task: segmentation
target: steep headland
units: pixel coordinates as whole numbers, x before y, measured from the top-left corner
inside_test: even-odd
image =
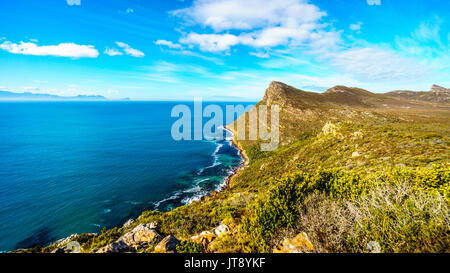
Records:
[[[280,147],[274,151],[260,151],[261,140],[234,140],[250,159],[248,165],[230,179],[228,188],[203,201],[193,203],[166,213],[146,211],[137,219],[128,221],[124,226],[104,231],[100,234],[81,234],[45,247],[20,251],[57,252],[70,252],[69,242],[78,242],[82,252],[335,252],[450,252],[449,208],[450,178],[449,160],[450,126],[450,106],[448,102],[448,91],[434,86],[429,93],[440,95],[438,100],[426,98],[419,92],[376,94],[363,89],[336,86],[321,94],[301,90],[279,82],[271,82],[262,101],[255,105],[280,106]],[[237,122],[227,126],[234,130]],[[252,124],[246,123],[247,132]],[[239,118],[248,118],[248,113]]]

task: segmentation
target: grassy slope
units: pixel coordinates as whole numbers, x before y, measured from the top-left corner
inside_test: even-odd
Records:
[[[188,240],[191,236],[225,222],[234,232],[213,242],[207,251],[221,252],[226,251],[239,252],[270,251],[280,238],[306,230],[319,252],[333,252],[364,251],[368,240],[378,240],[385,252],[449,251],[449,224],[448,213],[450,117],[448,105],[413,102],[371,93],[361,89],[341,87],[335,87],[322,94],[304,92],[280,83],[272,83],[260,104],[281,105],[280,121],[281,147],[274,152],[260,152],[258,141],[239,141],[239,145],[245,150],[250,159],[250,164],[231,180],[229,188],[207,201],[193,203],[176,209],[168,213],[146,212],[130,227],[105,231],[100,235],[79,237],[85,252],[110,243],[139,223],[158,221],[161,233],[174,235],[182,240]],[[385,200],[402,194],[391,194],[402,187],[405,199],[388,202],[393,208],[389,209],[375,202],[370,203],[366,200]],[[401,210],[404,206],[407,201],[417,214]],[[373,216],[382,217],[387,226],[376,226],[381,220]],[[320,221],[325,216],[341,222]],[[402,220],[404,225],[397,226],[392,224]],[[431,213],[423,210],[435,206]],[[41,250],[50,251],[55,247],[51,246]],[[436,205],[436,198],[444,200]],[[428,243],[431,247],[418,247]],[[428,201],[419,202],[418,197]],[[293,215],[288,220],[284,215]],[[373,181],[387,181],[380,184]],[[436,237],[442,238],[436,243]],[[337,216],[332,213],[342,212]]]

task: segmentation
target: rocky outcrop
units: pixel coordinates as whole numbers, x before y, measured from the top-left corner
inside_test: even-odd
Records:
[[[220,237],[229,233],[230,231],[229,227],[223,223],[222,222],[219,226],[214,229],[214,233],[215,233],[217,237]]]
[[[204,231],[199,234],[191,237],[191,239],[193,242],[203,244],[201,245],[206,246],[214,240],[217,236],[213,232],[209,231]]]
[[[287,238],[277,247],[272,251],[275,253],[310,253],[314,251],[314,247],[310,241],[306,233],[299,233],[296,237],[292,238]]]
[[[157,243],[162,238],[160,234],[156,231],[156,227],[154,223],[149,224],[141,224],[137,226],[129,232],[126,233],[122,236],[115,242],[107,246],[102,248],[93,252],[101,253],[120,252],[135,252],[142,249],[147,248]]]
[[[450,92],[450,89],[442,87],[438,85],[433,85],[430,90],[430,92],[441,93],[443,93]]]
[[[175,237],[171,235],[169,235],[162,240],[162,241],[157,244],[155,248],[155,252],[164,253],[166,253],[175,252],[176,250],[177,245],[180,244],[180,241]]]

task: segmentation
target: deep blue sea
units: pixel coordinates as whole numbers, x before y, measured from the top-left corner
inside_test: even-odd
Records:
[[[98,232],[104,227],[112,227],[122,224],[127,220],[139,216],[141,212],[148,209],[166,211],[198,199],[213,190],[223,186],[224,179],[242,163],[237,150],[228,140],[214,141],[174,141],[171,136],[171,127],[176,118],[171,118],[172,107],[180,102],[0,102],[0,252],[49,243],[74,233]],[[214,103],[223,107],[227,104],[241,104],[245,106],[251,103]]]

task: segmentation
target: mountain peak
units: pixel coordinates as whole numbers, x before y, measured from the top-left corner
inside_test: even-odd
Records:
[[[269,86],[266,90],[263,100],[269,104],[270,104],[275,101],[279,101],[277,102],[283,101],[293,93],[301,90],[296,89],[293,87],[283,83],[282,82],[272,81]]]
[[[338,85],[326,90],[325,93],[326,94],[340,94],[359,95],[373,95],[373,93],[363,89],[353,87],[349,87]]]
[[[445,88],[435,84],[435,85],[432,86],[430,90],[430,92],[442,93],[445,92],[450,92],[450,89]]]

